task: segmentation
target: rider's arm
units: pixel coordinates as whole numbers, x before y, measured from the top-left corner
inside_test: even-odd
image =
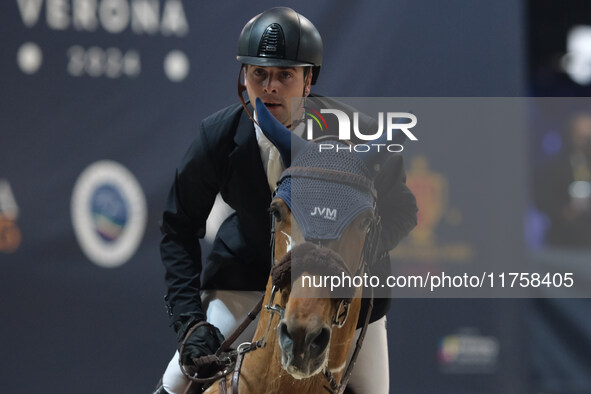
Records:
[[[205,237],[206,221],[219,190],[219,171],[213,159],[206,135],[202,126],[199,134],[186,153],[177,169],[174,181],[169,194],[161,225],[162,237],[160,248],[162,260],[166,270],[167,300],[170,315],[175,328],[179,323],[182,315],[190,315],[200,320],[205,319],[199,294],[202,265],[199,239]]]

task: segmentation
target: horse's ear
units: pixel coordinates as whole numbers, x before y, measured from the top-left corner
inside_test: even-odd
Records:
[[[282,124],[269,112],[267,108],[258,97],[256,100],[256,107],[258,122],[261,129],[265,135],[278,150],[281,155],[283,162],[286,167],[289,167],[291,163],[292,153],[294,157],[301,151],[310,144],[309,142],[292,133],[289,129]]]
[[[398,129],[394,131],[391,140],[387,140],[387,133],[383,133],[376,141],[372,141],[372,145],[380,146],[379,151],[378,149],[361,152],[357,152],[357,156],[365,163],[367,167],[372,173],[373,177],[375,177],[386,161],[390,158],[393,153],[389,151],[386,147],[393,144],[403,145],[407,138],[405,134],[400,130]]]

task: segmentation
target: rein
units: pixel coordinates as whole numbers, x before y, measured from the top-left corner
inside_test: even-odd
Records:
[[[237,338],[256,318],[263,304],[264,295],[248,314],[247,316],[231,335],[222,343],[216,353],[212,355],[202,356],[193,360],[195,365],[198,367],[211,364],[215,364],[222,369],[210,377],[203,378],[199,378],[192,375],[181,362],[181,358],[179,356],[179,363],[182,373],[190,380],[195,383],[203,385],[208,385],[218,380],[223,378],[232,372],[238,358],[245,353],[264,346],[264,338],[255,342],[247,342],[240,344],[236,350],[228,351],[232,344]],[[204,325],[211,326],[211,324],[205,321],[201,321],[193,326],[187,333],[184,340],[181,344],[179,354],[183,353],[186,341],[197,328]]]

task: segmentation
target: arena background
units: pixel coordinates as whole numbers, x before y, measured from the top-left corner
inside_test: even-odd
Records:
[[[205,115],[236,101],[236,39],[247,19],[277,3],[265,0],[243,3],[166,0],[8,0],[0,3],[1,72],[0,187],[0,388],[5,393],[149,393],[168,362],[176,343],[164,309],[163,269],[159,260],[159,219],[175,167]],[[572,24],[591,23],[591,17],[583,2],[532,1],[400,0],[389,2],[363,1],[284,2],[312,20],[322,34],[325,46],[325,60],[315,92],[336,97],[454,97],[589,96],[587,89],[573,83],[548,60],[565,51],[566,33]],[[467,299],[395,299],[388,317],[391,382],[391,393],[591,393],[591,316],[588,300]],[[507,166],[517,166],[509,178],[489,177],[494,149],[468,167],[456,155],[427,156],[431,172],[450,183],[450,209],[462,213],[461,185],[467,181],[490,188],[511,188],[510,199],[483,199],[482,212],[496,212],[494,227],[485,219],[479,228],[455,227],[456,241],[470,244],[473,233],[486,240],[498,256],[552,264],[586,262],[588,253],[547,248],[532,222],[543,216],[536,211],[530,174],[545,157],[536,147],[545,136],[535,134],[514,136],[520,156],[497,158]],[[429,134],[430,144],[450,143],[443,134]],[[451,221],[430,229],[441,237]],[[541,82],[536,77],[556,75]]]

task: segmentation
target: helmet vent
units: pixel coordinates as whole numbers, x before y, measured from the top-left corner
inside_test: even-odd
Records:
[[[263,57],[281,58],[285,58],[285,40],[283,31],[280,25],[276,23],[273,23],[266,28],[263,34],[259,44],[258,52],[258,56]]]

